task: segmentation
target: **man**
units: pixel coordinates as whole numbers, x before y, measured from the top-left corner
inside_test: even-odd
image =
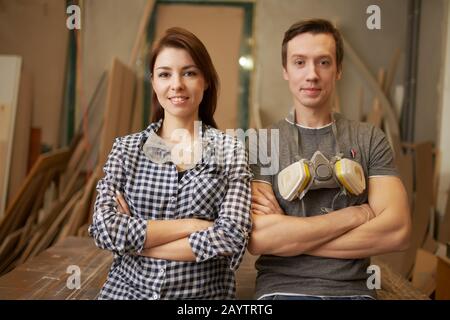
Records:
[[[370,256],[407,249],[411,226],[407,195],[395,167],[391,149],[383,132],[369,124],[347,120],[341,115],[332,112],[332,100],[336,82],[342,75],[343,46],[341,36],[331,23],[325,20],[316,19],[295,23],[285,34],[282,46],[283,77],[287,80],[293,100],[294,108],[286,118],[272,126],[270,130],[278,130],[279,138],[260,143],[275,144],[277,152],[270,155],[271,161],[279,161],[279,171],[267,174],[266,161],[251,166],[254,176],[252,184],[252,208],[254,228],[250,239],[249,250],[252,254],[261,255],[256,264],[258,275],[256,283],[256,298],[263,299],[375,299],[377,294],[367,286],[367,268],[370,264]],[[336,162],[341,159],[348,159],[356,169],[361,164],[359,187],[359,192],[352,191],[348,181],[338,180]],[[305,169],[304,176],[315,175],[314,179],[303,183],[304,192],[287,189],[293,185],[298,174],[291,166],[300,163]],[[358,183],[358,176],[349,177]],[[302,158],[309,161],[299,162]]]

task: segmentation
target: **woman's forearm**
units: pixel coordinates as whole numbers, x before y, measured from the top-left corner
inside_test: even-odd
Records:
[[[196,258],[189,244],[188,237],[185,237],[180,239],[157,246],[148,249],[144,249],[140,254],[141,256],[145,256],[160,259],[179,261],[195,261]]]
[[[158,246],[180,239],[184,238],[188,236],[192,233],[205,229],[212,225],[212,222],[204,220],[196,219],[177,219],[173,220],[148,220],[147,225],[146,239],[145,243],[144,248],[152,248]]]

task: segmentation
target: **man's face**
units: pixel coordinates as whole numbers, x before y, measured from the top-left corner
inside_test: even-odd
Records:
[[[295,107],[306,108],[313,108],[317,110],[330,107],[336,80],[340,79],[341,72],[337,70],[335,41],[332,35],[328,34],[320,34],[304,33],[296,36],[287,43],[287,59],[286,66],[283,70],[284,79],[289,82],[289,88],[292,93]]]

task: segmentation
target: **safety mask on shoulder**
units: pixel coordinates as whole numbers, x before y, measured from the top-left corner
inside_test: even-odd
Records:
[[[319,151],[316,151],[310,160],[302,159],[292,164],[281,171],[278,175],[278,186],[281,196],[288,201],[292,201],[297,197],[301,200],[307,192],[311,190],[326,188],[342,188],[349,193],[353,195],[359,195],[365,190],[366,186],[363,169],[359,163],[348,159],[336,156],[329,160]]]
[[[358,162],[342,157],[337,139],[337,130],[335,122],[333,117],[332,131],[336,141],[336,155],[329,160],[320,151],[316,151],[310,160],[306,159],[301,159],[295,162],[284,169],[278,174],[278,188],[281,196],[286,200],[291,201],[298,197],[301,200],[309,190],[328,188],[339,188],[344,192],[355,196],[363,193],[366,188],[365,175],[362,167]],[[293,125],[294,140],[298,148],[298,154],[301,154],[301,144],[299,134],[297,128]]]

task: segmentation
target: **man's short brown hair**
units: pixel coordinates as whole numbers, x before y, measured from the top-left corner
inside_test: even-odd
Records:
[[[312,19],[308,20],[303,20],[298,22],[294,24],[285,32],[284,37],[282,44],[282,64],[284,68],[286,68],[287,60],[287,45],[289,41],[298,35],[304,33],[320,34],[323,33],[332,35],[335,41],[336,55],[336,62],[338,71],[341,71],[344,52],[343,47],[343,41],[340,33],[333,25],[330,21],[322,19]]]

